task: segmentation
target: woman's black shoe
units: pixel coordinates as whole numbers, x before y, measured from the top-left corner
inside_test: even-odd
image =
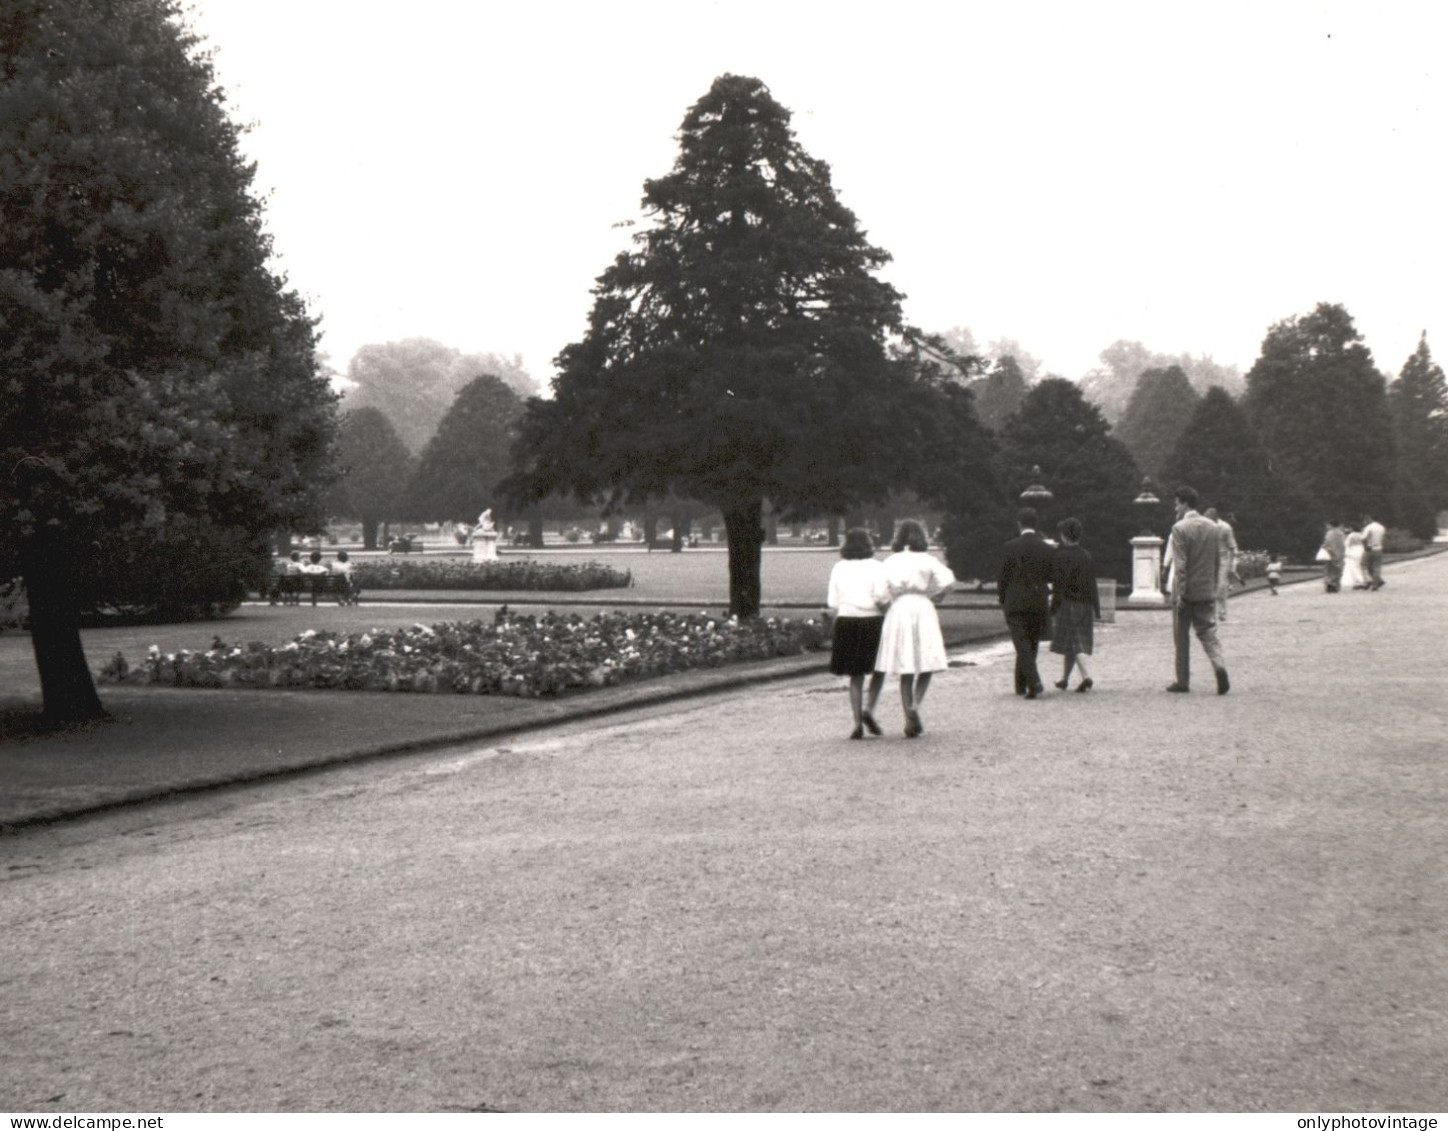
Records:
[[[1076,690],[1079,693],[1088,692],[1094,685],[1094,681],[1089,678],[1083,680]]]
[[[1067,689],[1069,680],[1064,679],[1055,682],[1054,686],[1058,689],[1063,691]]]
[[[861,720],[864,727],[871,735],[878,736],[882,734],[882,730],[870,711],[862,712]]]
[[[856,726],[849,736],[849,740],[859,740],[863,739],[864,733],[862,726]]]

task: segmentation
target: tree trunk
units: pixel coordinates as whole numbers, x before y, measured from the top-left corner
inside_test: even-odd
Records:
[[[742,619],[759,615],[761,599],[761,564],[764,533],[762,523],[762,502],[757,501],[723,512],[727,539],[730,600],[730,613]]]
[[[776,513],[771,509],[769,513],[764,516],[765,532],[765,539],[769,545],[778,545],[778,518]]]
[[[528,543],[533,548],[541,550],[544,546],[544,520],[540,517],[528,519]]]
[[[643,523],[646,549],[651,552],[655,543],[659,518],[654,514],[646,512]]]
[[[676,515],[673,518],[673,536],[670,553],[680,553],[688,535],[691,522],[689,518]]]
[[[378,519],[363,517],[362,522],[363,549],[371,551],[377,549],[378,531]]]
[[[32,644],[41,683],[44,717],[57,722],[77,722],[107,717],[96,690],[81,642],[78,612],[67,549],[59,546],[33,543],[22,550],[21,562],[28,603]]]
[[[833,548],[839,548],[841,540],[840,517],[832,515],[828,521],[828,545]]]

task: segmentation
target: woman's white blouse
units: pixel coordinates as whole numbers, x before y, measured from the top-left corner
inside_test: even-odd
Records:
[[[840,560],[833,568],[829,580],[827,600],[828,607],[842,617],[869,617],[882,615],[882,607],[890,601],[890,592],[884,563],[873,558]]]
[[[928,553],[908,550],[903,550],[890,556],[883,564],[892,598],[914,593],[930,598],[947,589],[955,583],[955,575],[948,567]]]

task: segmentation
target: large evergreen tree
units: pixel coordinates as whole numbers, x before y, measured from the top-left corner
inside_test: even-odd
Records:
[[[1086,532],[1082,542],[1095,558],[1098,576],[1127,580],[1131,573],[1131,538],[1139,533],[1140,519],[1132,506],[1142,487],[1142,475],[1126,446],[1114,437],[1101,411],[1088,401],[1075,383],[1059,378],[1049,378],[1034,386],[1002,432],[1003,462],[1002,480],[1013,499],[1036,480],[1053,493],[1053,500],[1039,507],[1044,533],[1054,538],[1056,524],[1067,516],[1082,519]],[[1014,505],[1004,524],[984,533],[995,548],[1014,534]]]
[[[583,498],[645,499],[675,493],[721,509],[728,537],[731,609],[740,616],[759,611],[763,504],[782,514],[838,514],[905,482],[928,394],[911,366],[889,355],[886,338],[903,330],[899,293],[875,276],[889,256],[867,242],[853,215],[835,196],[827,165],[804,152],[790,128],[790,116],[758,79],[725,75],[689,110],[679,131],[680,153],[670,174],[646,182],[643,205],[654,221],[598,280],[587,335],[561,352],[552,400],[530,400],[519,450],[523,472],[513,484],[520,497],[536,499],[563,488]]]
[[[1128,447],[1141,470],[1152,479],[1159,479],[1200,398],[1183,369],[1178,364],[1163,368],[1149,368],[1141,374],[1122,415],[1115,427],[1115,435]]]
[[[1274,473],[1282,476],[1323,511],[1317,517],[1354,521],[1368,511],[1386,522],[1396,518],[1397,462],[1384,380],[1347,311],[1340,305],[1322,303],[1309,315],[1289,318],[1271,327],[1247,379],[1246,409],[1253,429]]]
[[[405,509],[409,516],[425,520],[472,521],[486,507],[492,507],[499,522],[505,517],[497,503],[498,485],[511,470],[511,449],[523,408],[521,397],[498,377],[483,374],[463,387],[424,450],[408,487]]]
[[[1433,360],[1424,332],[1415,351],[1406,361],[1397,380],[1389,387],[1388,394],[1403,479],[1419,488],[1433,512],[1448,508],[1448,388],[1443,369]]]
[[[147,538],[157,547],[223,530],[257,539],[267,530],[317,524],[333,401],[316,363],[314,327],[298,298],[267,266],[270,250],[252,180],[209,66],[184,28],[174,0],[7,0],[0,23],[0,459],[0,575],[23,574],[45,712],[63,720],[103,715],[78,634],[77,603],[107,563],[132,554]],[[168,560],[160,551],[149,564],[163,570]]]
[[[342,419],[335,451],[335,462],[339,477],[328,499],[329,509],[332,514],[361,521],[364,549],[378,549],[378,528],[383,523],[401,518],[404,514],[407,486],[414,473],[417,462],[384,412],[369,406],[345,412]]]
[[[1307,560],[1321,541],[1322,517],[1290,478],[1274,470],[1252,432],[1244,409],[1223,388],[1211,388],[1197,405],[1164,468],[1159,494],[1165,494],[1184,484],[1198,490],[1204,507],[1215,506],[1223,516],[1232,515],[1239,547],[1276,552]]]

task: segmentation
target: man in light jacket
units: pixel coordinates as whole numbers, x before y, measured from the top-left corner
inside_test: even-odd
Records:
[[[1194,630],[1214,670],[1218,694],[1226,694],[1230,686],[1224,655],[1216,632],[1216,608],[1221,546],[1220,532],[1216,523],[1199,513],[1197,491],[1184,485],[1175,492],[1176,524],[1172,527],[1170,539],[1172,567],[1171,584],[1176,680],[1166,689],[1170,692],[1185,693],[1190,690],[1190,633]]]

